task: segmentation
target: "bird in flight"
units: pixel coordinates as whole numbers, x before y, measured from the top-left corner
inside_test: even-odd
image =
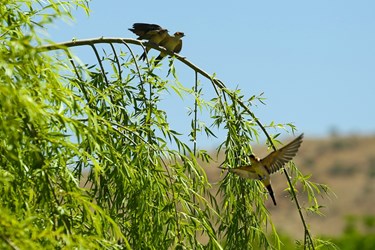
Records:
[[[234,168],[222,168],[227,170],[232,173],[239,175],[240,177],[258,180],[262,182],[267,189],[272,199],[275,206],[276,206],[276,202],[273,191],[271,185],[270,175],[276,172],[282,168],[286,164],[293,159],[297,152],[302,142],[303,134],[302,134],[296,138],[292,141],[283,147],[269,154],[269,155],[262,159],[259,158],[254,155],[250,155],[250,165],[247,165]]]
[[[172,36],[168,34],[168,30],[163,28],[157,24],[139,23],[134,23],[132,28],[128,29],[137,35],[139,40],[147,40],[152,43],[163,47],[172,52],[177,53],[181,52],[182,46],[182,42],[181,38],[184,36],[184,32],[177,32]],[[158,56],[156,60],[156,64],[162,60],[167,54],[165,52],[161,52],[159,56]],[[141,55],[140,59],[145,61],[148,51],[151,49],[146,47],[146,51]]]

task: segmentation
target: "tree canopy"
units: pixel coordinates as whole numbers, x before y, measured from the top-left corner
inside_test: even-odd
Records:
[[[276,150],[280,133],[270,134],[269,129],[279,128],[293,132],[296,128],[291,124],[263,124],[251,110],[253,103],[263,103],[263,96],[246,96],[239,90],[230,90],[218,79],[199,68],[186,59],[160,47],[134,40],[121,38],[80,40],[58,44],[43,38],[37,30],[61,18],[72,18],[70,9],[79,7],[89,14],[88,2],[83,0],[69,1],[2,1],[0,33],[0,117],[0,245],[2,249],[215,249],[282,248],[282,241],[264,204],[267,195],[260,182],[243,180],[229,174],[221,181],[218,195],[222,197],[222,202],[218,202],[200,162],[212,162],[211,156],[198,146],[197,133],[208,137],[216,136],[212,128],[226,131],[227,135],[218,148],[218,152],[226,152],[223,164],[234,166],[242,165],[252,151],[250,144],[261,136],[268,139],[269,146]],[[288,181],[291,201],[296,203],[296,213],[300,214],[305,235],[304,248],[313,249],[328,242],[313,240],[302,211],[321,212],[315,195],[328,191],[327,186],[311,182],[294,164],[290,164],[285,176]],[[171,92],[183,97],[188,96],[194,100],[185,121],[192,126],[186,142],[177,129],[170,126],[168,111],[160,107],[162,96]],[[151,47],[174,56],[170,59],[164,59],[163,64],[168,66],[168,77],[155,73],[154,58],[142,64],[131,46]],[[173,60],[179,60],[195,73],[194,86],[189,88],[179,81]],[[88,46],[98,61],[92,64],[79,62],[69,48],[75,46]],[[299,183],[308,195],[310,206],[300,208],[295,190]],[[207,82],[217,95],[206,101],[199,78]],[[200,121],[202,110],[208,111],[211,125]],[[106,53],[100,56],[96,47],[99,42],[106,45]]]

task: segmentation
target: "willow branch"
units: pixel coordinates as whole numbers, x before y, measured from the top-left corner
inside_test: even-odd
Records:
[[[229,90],[228,90],[223,82],[213,77],[209,74],[188,60],[184,57],[152,43],[139,41],[139,40],[124,38],[107,38],[101,37],[101,38],[78,40],[41,46],[38,48],[41,52],[62,49],[66,49],[67,47],[88,46],[92,47],[96,44],[109,44],[113,43],[128,44],[133,44],[142,46],[144,49],[144,46],[150,48],[160,51],[172,56],[192,69],[197,73],[210,80],[213,84],[216,92],[218,88],[226,94],[231,97],[232,100],[237,102],[253,119],[264,133],[274,151],[278,150],[277,149],[272,140],[265,127],[259,120],[251,110]],[[291,193],[295,201],[300,217],[302,221],[305,232],[305,236],[309,238],[312,249],[314,249],[314,245],[310,234],[303,216],[301,206],[300,206],[290,178],[286,169],[284,167],[284,172],[288,182],[289,187],[291,188]]]

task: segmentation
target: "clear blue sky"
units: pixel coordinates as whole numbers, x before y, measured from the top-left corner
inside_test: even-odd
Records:
[[[273,121],[280,123],[294,122],[300,132],[304,132],[308,136],[324,136],[334,128],[341,134],[350,133],[375,134],[375,1],[322,0],[310,1],[251,1],[247,0],[235,1],[150,1],[94,0],[90,5],[92,12],[88,18],[81,11],[74,13],[76,20],[75,24],[57,23],[56,27],[49,27],[50,39],[59,42],[75,39],[103,37],[118,37],[135,38],[127,29],[135,22],[147,22],[159,24],[172,32],[181,31],[185,32],[182,55],[209,73],[214,73],[230,88],[240,88],[247,97],[264,92],[267,105],[253,109],[257,116],[265,122]],[[181,73],[180,81],[192,83],[193,73]],[[185,115],[185,112],[171,110],[173,116]],[[186,70],[181,66],[180,71]]]

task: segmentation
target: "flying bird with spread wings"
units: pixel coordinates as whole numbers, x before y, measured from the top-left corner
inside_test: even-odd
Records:
[[[250,165],[247,165],[234,168],[221,168],[227,170],[232,173],[239,175],[240,177],[258,180],[262,182],[267,189],[272,199],[275,206],[276,206],[276,202],[273,191],[271,185],[270,175],[274,173],[283,168],[285,164],[292,160],[297,153],[303,139],[303,134],[302,134],[283,147],[269,154],[269,155],[262,159],[259,158],[254,155],[250,155]]]
[[[139,23],[134,23],[132,28],[128,29],[138,36],[138,40],[147,40],[152,43],[163,47],[172,52],[177,53],[181,52],[182,46],[182,42],[181,38],[184,36],[184,32],[177,32],[172,36],[168,34],[168,30],[163,28],[157,24]],[[162,60],[168,53],[162,52],[156,59],[156,64]],[[145,61],[148,52],[151,48],[146,48],[146,51],[141,55],[140,59]]]

